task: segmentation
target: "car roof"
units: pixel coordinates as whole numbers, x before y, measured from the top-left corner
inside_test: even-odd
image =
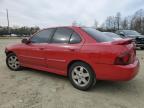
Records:
[[[57,28],[64,28],[62,27],[69,28],[82,28],[79,26],[54,26],[52,27],[44,28],[44,29]]]

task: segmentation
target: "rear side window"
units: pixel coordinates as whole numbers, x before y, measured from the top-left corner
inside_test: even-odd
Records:
[[[70,40],[70,44],[74,44],[82,42],[81,41],[81,39],[79,35],[75,32],[73,32],[73,34],[71,36]]]
[[[58,28],[52,38],[51,42],[54,43],[68,43],[71,35],[73,31],[71,29],[65,28]]]
[[[114,39],[112,37],[108,36],[107,36],[103,33],[93,28],[85,28],[87,27],[83,28],[82,29],[93,38],[98,42],[107,42],[114,41]]]
[[[47,43],[51,35],[54,31],[54,29],[45,29],[47,30],[43,30],[37,33],[31,38],[31,42],[34,43]]]

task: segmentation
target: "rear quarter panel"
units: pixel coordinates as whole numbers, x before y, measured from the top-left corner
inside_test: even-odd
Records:
[[[99,44],[100,43],[96,43],[94,44],[87,44],[83,45],[83,47],[81,49],[81,53],[82,53],[88,57],[92,63],[98,63],[109,64],[113,64],[116,57],[127,50],[128,48],[126,46],[118,45],[113,45],[101,43]]]

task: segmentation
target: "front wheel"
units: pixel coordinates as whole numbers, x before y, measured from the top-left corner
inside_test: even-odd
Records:
[[[17,57],[14,53],[11,53],[7,55],[6,59],[6,63],[9,68],[10,69],[16,71],[20,69],[21,68],[20,63]]]
[[[69,69],[69,78],[72,85],[76,88],[80,90],[84,90],[83,91],[90,89],[94,84],[96,80],[95,79],[95,75],[93,71],[89,65],[85,63],[81,62],[77,62],[73,64],[72,64]]]

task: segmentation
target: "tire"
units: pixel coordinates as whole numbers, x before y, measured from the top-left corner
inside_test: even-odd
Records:
[[[143,50],[144,50],[144,47],[139,47]]]
[[[94,72],[91,67],[87,64],[82,62],[76,62],[72,64],[69,69],[69,74],[68,72],[69,76],[69,79],[72,85],[76,88],[83,91],[89,90],[96,82],[96,78]]]
[[[6,63],[9,69],[15,71],[17,71],[21,69],[20,63],[17,57],[14,53],[11,53],[7,55],[6,59]]]

